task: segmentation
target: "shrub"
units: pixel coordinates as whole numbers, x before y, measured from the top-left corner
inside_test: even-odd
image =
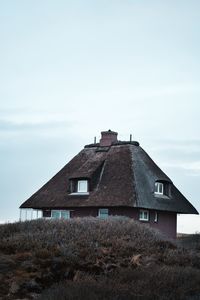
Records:
[[[196,247],[191,250],[167,239],[153,229],[128,218],[111,217],[105,220],[94,218],[87,218],[64,220],[39,220],[0,225],[0,279],[1,283],[0,298],[9,300],[9,288],[14,300],[21,297],[31,298],[30,291],[39,291],[50,288],[42,293],[41,299],[59,300],[70,299],[119,299],[187,299],[184,297],[196,297],[200,291],[200,255]],[[54,283],[58,284],[51,288]],[[13,286],[12,282],[18,284]]]
[[[122,269],[120,271],[114,272],[107,278],[102,277],[95,281],[92,281],[86,277],[85,280],[77,282],[72,282],[68,281],[59,285],[55,285],[49,289],[43,292],[39,300],[45,299],[48,300],[57,300],[55,299],[64,300],[80,300],[85,299],[90,300],[103,300],[101,299],[109,300],[120,299],[118,300],[128,299],[157,300],[155,299],[164,300],[183,300],[198,295],[200,291],[200,272],[197,271],[191,268],[180,268],[166,267],[160,268],[158,265],[153,271],[152,268]],[[192,281],[192,284],[189,280],[189,277]]]
[[[55,221],[39,220],[20,223],[8,224],[0,226],[0,235],[2,243],[0,245],[0,250],[10,253],[15,253],[19,251],[30,251],[42,249],[52,249],[56,247],[62,254],[71,255],[72,253],[77,254],[77,249],[85,247],[89,249],[94,250],[100,246],[104,247],[108,247],[112,246],[113,250],[123,254],[128,248],[132,251],[137,251],[146,252],[153,247],[159,249],[160,245],[158,243],[162,241],[163,237],[152,229],[130,219],[113,217],[108,220],[100,220],[96,218],[88,218],[74,219],[63,221]],[[148,244],[148,249],[146,246]]]

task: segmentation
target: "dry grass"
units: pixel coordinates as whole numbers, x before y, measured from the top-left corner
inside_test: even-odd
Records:
[[[40,295],[40,299],[54,300],[87,299],[111,299],[192,299],[200,294],[200,259],[199,242],[195,243],[195,247],[186,248],[181,245],[166,239],[156,231],[130,219],[124,218],[110,218],[106,220],[100,220],[96,218],[85,218],[62,221],[52,221],[40,220],[28,222],[0,225],[0,299],[20,299],[24,298],[33,299]]]

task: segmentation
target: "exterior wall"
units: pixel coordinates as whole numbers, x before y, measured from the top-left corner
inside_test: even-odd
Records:
[[[167,236],[171,238],[176,239],[177,231],[177,214],[172,212],[158,211],[158,222],[154,222],[155,211],[151,211],[150,216],[150,224],[153,228],[157,229],[163,233]]]
[[[177,228],[177,214],[172,212],[159,211],[149,210],[149,221],[140,221],[141,222],[145,224],[147,224],[156,229],[160,231],[167,236],[174,239],[176,238]],[[109,214],[112,215],[121,215],[129,217],[139,221],[139,217],[139,213],[140,209],[134,208],[115,208],[115,207],[109,209]],[[157,211],[157,222],[155,222],[155,214]]]
[[[149,221],[139,221],[139,213],[140,209],[136,208],[126,207],[100,207],[101,208],[108,208],[109,212],[109,215],[116,216],[124,216],[132,218],[152,227],[160,231],[167,236],[174,239],[176,238],[177,222],[177,218],[176,213],[170,212],[160,211],[148,210],[149,212]],[[78,217],[97,217],[98,213],[99,207],[76,207],[77,208],[68,208],[70,209],[62,208],[56,208],[54,209],[63,210],[69,210],[70,212],[70,216],[71,218]],[[47,218],[51,217],[51,209],[48,209],[43,211],[43,217],[47,217]],[[157,216],[158,218],[156,223],[155,221],[155,214],[157,211]]]
[[[50,218],[51,216],[51,210],[49,209],[47,210],[43,210],[43,217],[46,218]]]
[[[87,216],[93,217],[97,217],[98,215],[98,208],[90,207],[82,207],[84,208],[79,208],[73,209],[71,210],[71,214],[70,214],[72,218],[75,217],[89,217]]]

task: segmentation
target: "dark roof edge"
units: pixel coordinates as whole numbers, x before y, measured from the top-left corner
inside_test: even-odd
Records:
[[[127,145],[131,145],[138,146],[140,145],[139,142],[135,141],[119,141],[112,143],[111,147],[112,146]],[[86,145],[83,147],[86,148],[100,147],[100,143],[94,143]],[[106,145],[105,147],[107,147]]]
[[[92,206],[87,206],[87,208],[90,207],[96,208],[101,207],[106,207],[110,208],[115,207],[123,208],[124,207],[138,209],[144,209],[153,211],[157,211],[173,213],[182,214],[194,214],[199,215],[199,212],[193,207],[195,211],[196,212],[185,212],[181,211],[169,210],[165,208],[166,209],[162,209],[150,208],[145,206],[135,207],[128,205],[120,205],[116,206],[110,205],[102,205],[94,206],[90,205]],[[49,210],[62,209],[66,209],[68,210],[73,209],[77,209],[77,207],[75,206],[58,206],[53,207],[47,206],[37,207],[23,206],[23,204],[18,208],[22,209],[26,209],[43,210]],[[78,207],[79,209],[81,208],[85,208],[84,206],[82,207]]]

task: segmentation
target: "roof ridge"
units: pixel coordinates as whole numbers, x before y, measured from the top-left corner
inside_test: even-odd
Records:
[[[109,148],[113,146],[129,145],[139,146],[140,145],[138,141],[121,141],[119,140],[115,142],[112,142],[110,146],[100,146],[100,143],[93,143],[85,145],[84,148],[95,148],[93,147],[100,148]]]
[[[96,188],[97,191],[99,187],[99,185],[100,185],[103,174],[105,168],[106,162],[106,158],[103,162],[100,174],[98,182]]]

